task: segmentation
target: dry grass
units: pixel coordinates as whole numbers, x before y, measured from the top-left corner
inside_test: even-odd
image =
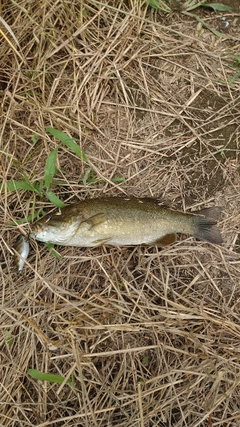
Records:
[[[198,27],[196,21],[180,14],[166,16],[148,9],[143,1],[41,1],[13,0],[2,4],[1,44],[0,48],[1,122],[0,176],[4,186],[1,192],[1,266],[0,424],[6,426],[162,427],[169,426],[239,426],[240,420],[240,269],[238,236],[240,200],[239,155],[240,80],[229,86],[229,81],[236,72],[231,54],[239,55],[239,16],[237,12],[225,14],[230,25],[226,28],[219,13],[200,12],[209,25],[225,33],[224,39]],[[83,183],[82,179],[89,166],[64,147],[60,147],[57,180],[63,184],[52,188],[65,203],[90,196],[113,195],[157,196],[168,200],[178,209],[191,209],[220,204],[225,210],[220,226],[225,241],[220,248],[182,236],[176,244],[161,251],[154,247],[77,249],[59,247],[60,261],[51,255],[45,246],[32,243],[32,250],[23,275],[16,275],[11,260],[11,245],[20,232],[28,232],[30,225],[8,225],[42,207],[51,207],[50,202],[27,191],[5,192],[7,180],[23,180],[24,173],[33,184],[42,181],[46,157],[59,144],[44,129],[51,126],[79,139],[93,166],[94,182]],[[75,386],[41,382],[30,377],[27,371],[31,368],[74,378]],[[112,182],[112,178],[125,178],[125,183]]]

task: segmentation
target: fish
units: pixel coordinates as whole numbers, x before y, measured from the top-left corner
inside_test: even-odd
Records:
[[[219,230],[216,225],[222,211],[221,207],[215,206],[191,213],[187,213],[170,208],[160,200],[149,198],[102,197],[83,200],[66,206],[59,212],[47,215],[36,222],[32,225],[30,237],[38,241],[66,246],[87,247],[96,247],[102,245],[118,246],[149,245],[155,244],[163,247],[176,241],[176,233],[192,234],[195,238],[220,245],[223,241]]]
[[[22,272],[25,263],[24,260],[26,260],[29,254],[29,251],[30,247],[29,243],[23,235],[19,235],[16,240],[16,242],[14,246],[13,247],[17,253],[14,254],[14,256],[13,260],[18,272]]]

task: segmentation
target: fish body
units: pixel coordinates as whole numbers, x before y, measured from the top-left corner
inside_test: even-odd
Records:
[[[159,200],[147,198],[133,199],[110,197],[104,198],[87,199],[67,206],[58,213],[46,216],[37,221],[32,227],[31,237],[39,241],[67,246],[92,247],[103,245],[123,246],[145,244],[157,244],[161,246],[174,242],[176,238],[176,233],[190,234],[199,239],[218,244],[222,243],[222,239],[216,224],[221,212],[221,207],[208,208],[199,213],[186,213],[169,208]]]
[[[23,270],[24,264],[25,263],[24,260],[26,260],[29,254],[29,243],[23,235],[19,235],[13,248],[16,250],[17,254],[14,254],[14,263],[17,268],[17,271],[20,272]]]

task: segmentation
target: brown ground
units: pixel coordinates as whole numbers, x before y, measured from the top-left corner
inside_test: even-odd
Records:
[[[1,191],[1,263],[0,426],[74,426],[91,427],[240,426],[240,242],[238,237],[240,200],[239,131],[240,107],[240,77],[231,84],[231,80],[240,69],[239,2],[227,0],[223,3],[237,7],[232,12],[220,12],[196,9],[191,11],[206,21],[209,26],[224,34],[221,38],[201,26],[195,19],[180,12],[167,15],[146,7],[145,1],[52,1],[11,1],[2,3],[0,72],[1,116],[0,176],[3,183]],[[180,235],[177,243],[161,251],[155,247],[81,249],[56,247],[62,259],[55,258],[44,245],[34,243],[22,276],[16,273],[12,261],[11,247],[18,234],[29,232],[30,224],[19,225],[16,221],[32,215],[43,207],[47,210],[53,205],[43,196],[24,190],[7,192],[7,181],[29,181],[37,186],[43,179],[46,157],[60,143],[45,131],[47,125],[80,139],[82,148],[89,158],[92,168],[61,144],[59,150],[57,180],[60,184],[50,188],[65,202],[101,195],[155,196],[165,199],[175,208],[189,210],[216,205],[223,205],[224,213],[219,225],[225,242],[221,247],[199,242],[190,237]],[[74,386],[39,381],[28,374],[30,368],[74,379]]]

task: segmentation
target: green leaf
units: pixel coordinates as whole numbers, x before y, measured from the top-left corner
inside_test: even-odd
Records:
[[[121,182],[126,183],[126,179],[123,177],[113,177],[112,179],[111,177],[111,182]]]
[[[217,3],[207,3],[209,4],[204,3],[200,3],[199,6],[201,6],[211,8],[215,10],[216,11],[228,11],[233,10],[233,8],[229,6],[223,4]]]
[[[44,373],[40,371],[33,369],[29,369],[28,372],[29,375],[33,378],[43,381],[47,381],[52,383],[56,383],[60,384],[64,382],[65,378],[59,375],[54,374]],[[71,379],[69,378],[66,383],[69,384],[73,385],[73,383]]]
[[[9,330],[5,330],[4,332],[5,336],[5,338],[7,345],[11,345],[13,341],[13,337],[10,331]]]
[[[46,127],[46,131],[48,132],[57,139],[59,139],[61,142],[65,143],[65,141],[69,139],[73,139],[74,138],[70,138],[65,132],[63,132],[51,127]]]
[[[240,77],[240,71],[236,73],[229,81],[229,85],[231,86],[235,81],[236,80]]]
[[[218,37],[225,37],[225,34],[221,33],[214,29],[209,26],[205,21],[201,19],[196,15],[189,12],[184,12],[184,14],[190,16],[194,18],[199,22],[203,25],[202,26],[206,28]]]
[[[230,52],[230,55],[235,59],[235,63],[232,65],[236,67],[239,66],[240,62],[240,56],[238,55],[236,55]]]
[[[226,35],[216,30],[211,27],[204,21],[198,17],[196,15],[196,20],[202,24],[202,26],[206,28],[218,37],[220,38],[224,38],[225,36]]]
[[[33,186],[37,191],[38,189],[38,193],[40,196],[43,190],[44,184],[43,180],[42,179],[39,183],[37,182],[33,184]]]
[[[59,197],[55,195],[55,193],[49,190],[47,191],[46,192],[46,196],[51,203],[53,203],[56,207],[61,208],[65,207],[65,204],[58,198]]]
[[[49,188],[52,183],[53,178],[55,174],[56,168],[56,164],[58,152],[58,148],[56,148],[48,155],[45,166],[45,170],[44,179],[46,188],[49,189]]]
[[[157,8],[155,9],[159,8],[159,1],[157,0],[149,0],[149,6],[153,8]]]
[[[39,219],[40,213],[42,217],[43,215],[44,217],[45,213],[44,211],[41,207],[34,215],[32,214],[27,216],[27,218],[17,219],[14,221],[12,221],[8,222],[8,225],[25,224],[31,222],[33,222],[34,219]]]
[[[95,183],[97,181],[94,176],[92,172],[92,169],[90,168],[88,168],[85,173],[83,178],[82,181],[85,187],[87,185],[85,184],[92,182],[90,183],[94,182]]]
[[[39,194],[39,192],[38,188],[37,188],[30,183],[28,181],[28,183],[24,181],[17,181],[11,180],[13,181],[8,181],[7,184],[8,190],[12,192],[14,191],[21,190],[27,190],[35,192],[38,194]],[[2,189],[3,185],[3,184],[1,184],[0,186]]]
[[[39,184],[37,183],[32,184],[29,179],[26,173],[24,172],[23,171],[23,176],[26,183],[33,187],[34,189],[39,191]]]
[[[61,258],[61,257],[54,249],[54,244],[50,243],[46,244],[48,243],[45,244],[53,256],[55,256],[59,261]]]
[[[58,139],[65,145],[73,152],[79,157],[88,163],[89,161],[87,156],[77,143],[74,141],[79,141],[78,139],[69,137],[66,133],[50,127],[47,127],[46,130],[48,132],[53,136]]]
[[[43,209],[41,208],[34,214],[28,215],[27,218],[19,219],[20,220],[10,221],[7,225],[16,226],[16,224],[21,224],[30,223],[28,222],[32,223],[34,219],[39,219],[39,217],[41,217],[45,215],[45,213]]]
[[[34,133],[34,134],[31,138],[31,139],[34,144],[39,140],[40,136],[38,133]]]
[[[170,13],[171,11],[171,7],[167,4],[169,3],[162,0],[149,0],[149,6],[155,9],[159,9],[166,13]]]

